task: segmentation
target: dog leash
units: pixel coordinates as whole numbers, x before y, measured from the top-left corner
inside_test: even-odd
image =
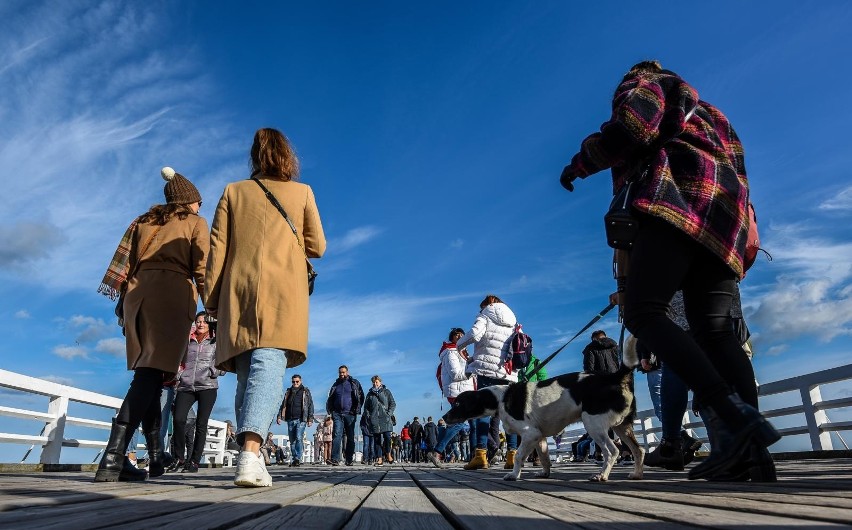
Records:
[[[559,353],[574,340],[607,314],[611,310],[617,305],[615,304],[611,303],[602,310],[587,324],[575,335],[567,342],[547,357],[544,361],[540,362],[536,369],[525,378],[529,380]]]

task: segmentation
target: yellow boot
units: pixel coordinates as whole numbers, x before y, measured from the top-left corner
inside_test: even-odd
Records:
[[[465,470],[488,469],[487,453],[487,449],[476,449],[474,456],[464,467]]]
[[[508,450],[506,456],[506,461],[504,467],[504,469],[513,469],[514,465],[514,461],[517,451],[515,450]]]

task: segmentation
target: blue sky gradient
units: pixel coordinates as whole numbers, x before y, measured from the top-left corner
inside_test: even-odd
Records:
[[[440,414],[442,401],[434,376],[438,350],[451,327],[470,327],[485,293],[497,293],[512,307],[543,357],[564,342],[603,307],[614,284],[601,220],[612,192],[608,171],[579,182],[573,195],[559,187],[558,176],[583,138],[608,118],[611,94],[622,75],[636,61],[654,57],[692,83],[702,97],[725,111],[741,137],[764,245],[775,260],[758,262],[741,286],[747,319],[754,334],[757,379],[769,381],[848,363],[852,316],[852,153],[845,125],[852,120],[849,100],[852,5],[840,2],[714,2],[712,6],[650,2],[638,9],[613,1],[579,5],[567,2],[292,3],[48,2],[13,1],[0,3],[0,175],[4,191],[0,238],[0,367],[119,397],[127,390],[123,340],[108,300],[95,292],[115,247],[130,220],[163,198],[159,168],[168,164],[192,180],[205,198],[201,214],[210,220],[225,183],[248,177],[248,154],[254,130],[265,125],[283,129],[300,153],[303,180],[314,188],[329,243],[312,300],[308,363],[296,368],[321,404],[341,363],[365,384],[379,373],[398,399],[397,419]],[[580,370],[583,336],[548,367],[552,374]],[[234,376],[224,377],[213,418],[233,418]],[[46,409],[45,401],[0,391],[4,406]],[[0,431],[38,434],[39,426],[0,419]],[[641,375],[637,380],[640,408],[651,407]],[[620,325],[610,315],[599,326],[616,336]],[[849,396],[849,385],[839,385],[827,397]]]

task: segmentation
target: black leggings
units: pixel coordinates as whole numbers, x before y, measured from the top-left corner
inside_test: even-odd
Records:
[[[661,219],[641,215],[639,234],[630,258],[625,295],[625,325],[635,336],[646,343],[694,392],[700,403],[727,409],[724,399],[733,389],[748,404],[757,407],[757,393],[752,365],[734,333],[730,311],[736,284],[736,275],[722,260],[687,235]],[[692,335],[682,329],[666,315],[670,301],[678,289],[683,290],[685,308]],[[720,409],[720,415],[727,415]]]
[[[136,368],[130,386],[119,411],[116,417],[116,423],[127,424],[127,433],[133,433],[143,422],[143,430],[147,433],[152,430],[155,422],[161,413],[160,408],[160,400],[165,372],[154,368]]]
[[[176,457],[180,460],[184,460],[185,456],[186,430],[188,411],[197,400],[198,404],[196,417],[194,441],[191,455],[187,455],[186,458],[197,464],[200,462],[206,441],[208,421],[217,397],[217,389],[207,389],[198,391],[177,391],[175,399],[174,424],[174,443],[176,451]]]

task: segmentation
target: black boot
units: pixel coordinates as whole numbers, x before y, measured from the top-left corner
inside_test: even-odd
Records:
[[[707,428],[711,444],[711,453],[707,460],[690,470],[689,476],[691,480],[719,475],[728,471],[746,458],[752,444],[764,448],[778,441],[781,437],[777,430],[753,407],[745,403],[735,393],[725,397],[728,401],[725,406],[732,405],[739,414],[739,427],[732,428],[720,418],[716,410],[709,405],[701,407],[701,416]]]
[[[684,429],[680,433],[683,446],[683,465],[685,466],[692,462],[696,451],[701,448],[702,443],[688,434]]]
[[[663,438],[658,446],[645,456],[644,464],[653,467],[662,467],[668,470],[680,471],[684,469],[683,450],[682,442],[679,438],[673,441]]]
[[[142,426],[148,453],[148,473],[151,478],[158,477],[164,474],[165,470],[163,450],[160,439],[161,413],[159,406],[159,399],[155,404],[150,407],[142,421]]]
[[[749,450],[740,462],[731,467],[728,471],[708,477],[708,481],[729,482],[742,482],[750,480],[753,482],[777,482],[777,477],[774,462],[768,450],[764,447],[752,443]]]
[[[118,423],[114,419],[110,437],[96,472],[95,482],[138,481],[146,480],[147,472],[139,469],[132,465],[126,457],[125,453],[133,433],[128,431],[128,424]]]

